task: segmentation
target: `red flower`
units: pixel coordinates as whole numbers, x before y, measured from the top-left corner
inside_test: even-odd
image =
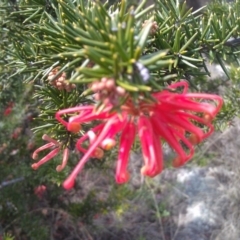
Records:
[[[221,97],[215,95],[196,93],[187,93],[188,87],[187,82],[180,82],[170,85],[166,90],[151,94],[155,101],[140,100],[137,104],[130,99],[119,109],[114,111],[114,106],[109,105],[100,111],[91,105],[85,106],[80,106],[62,110],[56,113],[56,119],[66,127],[68,131],[78,132],[81,128],[81,124],[95,120],[101,120],[102,122],[81,137],[76,144],[76,148],[84,154],[84,155],[70,175],[63,184],[64,188],[68,189],[72,188],[76,177],[90,157],[97,157],[96,151],[101,152],[101,158],[104,150],[109,149],[115,145],[115,139],[117,134],[121,133],[120,144],[117,164],[116,177],[117,183],[125,183],[130,178],[127,169],[129,153],[136,136],[136,132],[138,133],[142,147],[144,162],[141,172],[142,174],[150,177],[154,177],[162,171],[163,167],[162,142],[166,141],[176,153],[176,157],[173,162],[173,166],[180,166],[189,160],[194,155],[194,144],[200,143],[212,133],[214,128],[211,123],[220,109],[223,102]],[[60,116],[70,113],[77,113],[77,115],[71,116],[67,122]],[[82,144],[87,142],[89,139],[87,149],[83,148]],[[183,87],[183,91],[179,93],[180,87]]]
[[[55,140],[49,137],[48,135],[44,134],[42,138],[44,140],[50,142],[42,146],[35,150],[32,156],[32,157],[34,160],[38,158],[38,153],[47,149],[51,149],[51,151],[44,157],[36,163],[32,164],[32,168],[35,170],[39,168],[41,165],[47,162],[56,156],[61,150],[61,144]],[[56,171],[60,172],[61,171],[64,169],[67,163],[69,155],[69,149],[67,148],[66,147],[63,151],[63,157],[62,164],[57,166]]]

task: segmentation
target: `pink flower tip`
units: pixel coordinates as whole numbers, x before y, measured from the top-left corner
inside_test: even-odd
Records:
[[[49,138],[47,134],[44,134],[42,137],[42,139],[47,141]]]
[[[116,176],[116,182],[119,184],[123,184],[129,181],[130,178],[130,174],[127,172],[122,172],[121,174],[117,175]]]
[[[196,134],[192,133],[191,135],[190,133],[189,139],[188,139],[191,144],[196,145],[200,143],[202,140],[203,142],[203,139],[198,137]]]
[[[56,168],[56,171],[59,172],[63,170],[63,169],[62,165],[58,165]]]
[[[101,147],[105,150],[109,150],[113,148],[116,144],[116,141],[114,139],[106,138],[108,139],[104,139],[101,144]]]
[[[38,154],[34,152],[32,156],[32,157],[35,161],[38,157]]]
[[[207,123],[211,123],[214,118],[214,116],[209,115],[211,114],[205,113],[203,117],[204,122]]]
[[[150,167],[145,165],[145,167],[144,165],[141,169],[141,174],[145,176],[151,177],[155,177],[159,172],[151,170]]]
[[[175,157],[177,158],[174,158],[172,165],[172,166],[177,168],[178,167],[182,167],[180,166],[184,165],[185,161],[186,163],[188,159],[183,159],[179,156]]]
[[[35,170],[37,170],[39,167],[37,163],[35,163],[30,166]]]
[[[66,179],[63,184],[64,189],[69,190],[70,190],[74,187],[75,183],[74,179],[70,178],[71,179]]]
[[[70,132],[77,133],[81,130],[81,126],[80,123],[74,122],[69,122],[67,126],[67,130]]]
[[[92,154],[92,156],[98,159],[102,159],[104,156],[104,152],[101,148],[97,147]]]

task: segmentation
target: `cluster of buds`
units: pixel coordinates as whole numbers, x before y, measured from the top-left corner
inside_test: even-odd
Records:
[[[152,26],[151,24],[150,35],[154,35],[157,31],[158,30],[158,26],[156,21],[152,21],[154,22],[151,22]],[[149,25],[149,20],[145,20],[142,24],[142,28],[144,28],[148,23]]]
[[[188,82],[182,81],[171,85],[165,90],[151,94],[155,101],[143,100],[136,106],[130,97],[118,111],[114,110],[114,105],[108,105],[100,111],[96,111],[95,105],[87,105],[61,110],[56,113],[56,119],[65,126],[68,131],[74,131],[79,130],[82,124],[96,120],[102,122],[89,131],[81,136],[76,145],[77,149],[84,154],[77,165],[67,179],[63,183],[64,189],[71,189],[74,185],[75,179],[86,163],[88,159],[100,153],[100,158],[102,155],[101,149],[108,150],[115,146],[115,139],[120,135],[120,140],[118,157],[116,171],[116,182],[120,184],[128,181],[130,176],[127,168],[130,151],[137,135],[140,140],[144,162],[141,173],[146,176],[153,177],[160,173],[164,167],[164,162],[162,150],[162,142],[167,142],[177,156],[173,160],[173,166],[177,167],[182,165],[186,162],[191,159],[194,153],[194,145],[198,144],[208,137],[212,133],[214,129],[212,122],[215,117],[220,110],[223,103],[222,98],[216,95],[197,93],[188,93]],[[87,142],[89,140],[88,149],[83,148],[82,144]],[[65,117],[67,114],[74,114],[67,121]],[[180,88],[184,90],[179,92]]]
[[[101,101],[106,105],[110,104],[114,105],[118,105],[119,103],[119,99],[124,96],[126,95],[126,90],[119,86],[116,86],[114,79],[105,77],[100,80],[101,81],[96,81],[91,84],[91,90],[95,93],[94,96],[95,100],[97,101]]]
[[[60,152],[62,148],[61,144],[57,141],[48,136],[49,135],[44,134],[42,137],[42,139],[48,142],[48,143],[42,146],[35,150],[32,156],[32,157],[35,161],[38,157],[39,152],[43,151],[47,149],[51,149],[51,151],[44,157],[39,161],[36,163],[32,164],[32,168],[35,170],[37,169],[43,164],[47,162],[53,158]],[[69,155],[69,149],[67,148],[66,147],[63,151],[63,157],[62,164],[57,166],[56,171],[60,172],[61,171],[64,169],[67,163]]]
[[[66,74],[67,73],[63,72],[56,77],[59,71],[59,67],[55,67],[48,75],[48,79],[50,84],[55,87],[59,90],[67,90],[65,91],[69,92],[76,88],[76,85],[71,83],[70,84],[68,80],[66,80]]]

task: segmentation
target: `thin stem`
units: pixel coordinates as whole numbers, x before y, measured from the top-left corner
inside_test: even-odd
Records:
[[[158,219],[159,224],[161,229],[160,233],[162,238],[162,240],[166,240],[164,232],[164,229],[162,220],[161,216],[160,211],[157,200],[156,199],[155,195],[148,181],[148,179],[146,179],[146,181],[145,181],[147,186],[149,189],[151,193],[153,201],[154,201],[154,205],[156,210],[156,215]]]

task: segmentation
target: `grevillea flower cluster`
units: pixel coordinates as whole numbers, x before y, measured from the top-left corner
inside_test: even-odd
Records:
[[[118,138],[120,135],[118,156],[116,170],[116,182],[120,184],[127,182],[130,177],[128,170],[128,162],[130,151],[137,135],[140,140],[144,163],[140,173],[146,176],[153,177],[160,173],[164,167],[164,163],[162,146],[163,142],[167,142],[177,155],[173,161],[173,166],[177,167],[182,165],[188,161],[194,155],[194,145],[198,144],[208,137],[212,133],[214,129],[212,121],[220,110],[223,103],[222,98],[216,95],[201,93],[188,93],[188,84],[184,81],[169,85],[165,90],[150,94],[153,100],[145,99],[134,101],[129,97],[122,106],[118,108],[110,103],[103,108],[99,109],[94,105],[83,105],[67,109],[61,110],[56,113],[56,119],[65,126],[68,131],[78,133],[82,124],[91,122],[96,120],[100,123],[95,126],[80,137],[76,143],[76,147],[83,155],[69,177],[64,181],[63,185],[65,189],[71,189],[74,185],[75,179],[86,163],[91,157],[102,158],[105,150],[109,150],[115,146]],[[55,144],[54,154],[59,151],[57,145]],[[72,114],[67,121],[66,118],[67,114]],[[33,166],[39,166],[39,164]]]
[[[61,151],[62,147],[60,143],[54,139],[45,134],[42,137],[42,139],[48,142],[48,143],[40,147],[33,152],[32,157],[35,161],[38,157],[40,151],[41,152],[45,150],[50,150],[50,152],[40,160],[36,163],[32,164],[32,168],[35,170],[37,169],[43,164],[47,162],[56,156]],[[67,148],[66,147],[63,151],[63,155],[62,164],[57,166],[56,169],[56,171],[60,172],[61,171],[64,169],[67,163],[69,156],[69,149]]]

